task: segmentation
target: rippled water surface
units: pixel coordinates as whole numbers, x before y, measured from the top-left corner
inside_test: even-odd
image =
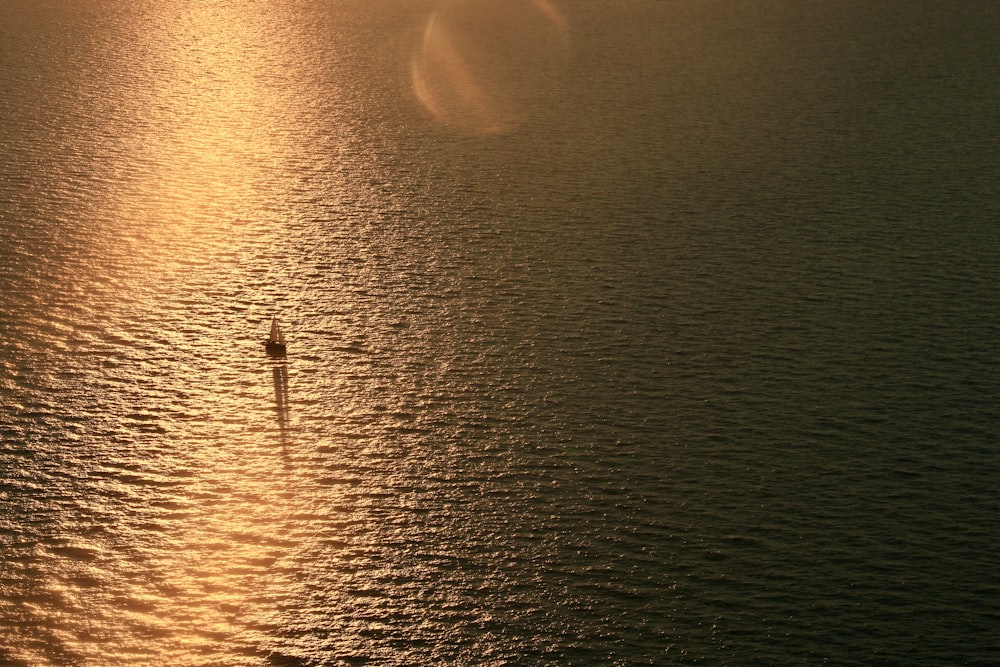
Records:
[[[990,664],[1000,661],[1000,451],[1000,124],[1000,9],[993,2],[760,2],[479,0],[475,2],[7,0],[0,11],[0,663],[9,665],[283,665]],[[260,343],[276,313],[290,342],[287,358],[267,357]]]

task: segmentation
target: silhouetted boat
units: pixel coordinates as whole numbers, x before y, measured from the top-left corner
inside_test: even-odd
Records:
[[[263,343],[268,354],[275,356],[282,356],[286,354],[286,342],[275,315],[272,319],[269,337]]]

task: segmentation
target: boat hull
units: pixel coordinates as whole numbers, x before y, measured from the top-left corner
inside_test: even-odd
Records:
[[[286,345],[281,343],[269,341],[264,341],[264,346],[267,354],[274,356],[284,356],[286,353]]]

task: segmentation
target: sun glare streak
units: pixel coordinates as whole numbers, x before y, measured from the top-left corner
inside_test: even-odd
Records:
[[[548,0],[453,0],[439,6],[428,19],[410,66],[412,87],[415,97],[430,115],[443,124],[476,134],[501,134],[512,130],[522,123],[535,111],[557,74],[569,59],[569,28],[565,19]]]

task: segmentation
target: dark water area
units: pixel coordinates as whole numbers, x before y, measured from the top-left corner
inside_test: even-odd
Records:
[[[0,15],[0,665],[606,665],[677,664],[986,665],[1000,663],[1000,230],[1000,7],[990,2],[736,2],[705,0],[404,2],[229,0],[140,3],[7,0]],[[276,313],[289,340],[287,357],[268,357],[261,344]]]

